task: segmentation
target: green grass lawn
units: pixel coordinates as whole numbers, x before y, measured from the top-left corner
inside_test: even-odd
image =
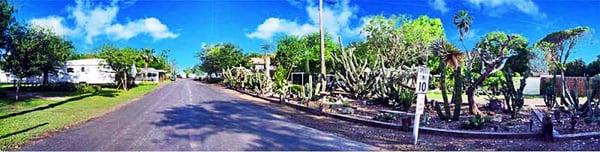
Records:
[[[31,99],[24,101],[16,102],[0,99],[0,150],[6,150],[17,149],[17,146],[22,144],[31,139],[42,136],[46,133],[60,130],[67,126],[83,122],[89,119],[103,114],[120,105],[127,103],[133,99],[141,96],[154,90],[158,85],[144,84],[127,91],[123,91],[112,89],[103,89],[100,93],[92,95],[93,94],[76,95],[64,100]]]

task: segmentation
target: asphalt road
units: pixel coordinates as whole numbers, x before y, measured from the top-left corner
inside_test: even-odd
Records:
[[[24,146],[22,150],[50,150],[54,151],[61,150],[164,150],[374,150],[378,148],[366,144],[346,139],[338,136],[301,125],[279,115],[275,111],[260,106],[223,92],[218,88],[189,80],[178,80],[159,89],[113,112],[79,126],[31,143]]]

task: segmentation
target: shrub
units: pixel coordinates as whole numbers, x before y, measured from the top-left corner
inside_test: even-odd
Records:
[[[373,117],[373,121],[374,120],[385,122],[393,122],[391,121],[396,120],[396,118],[393,114],[385,113],[378,113],[377,115]]]
[[[473,117],[469,118],[469,120],[464,122],[463,124],[463,128],[468,129],[480,129],[487,123],[491,121],[491,117],[487,116],[484,116],[480,114],[478,114]]]
[[[91,93],[96,93],[100,91],[101,89],[101,87],[96,85],[91,85],[84,83],[79,83],[81,84],[77,84],[73,87],[75,88],[75,92],[82,94]]]

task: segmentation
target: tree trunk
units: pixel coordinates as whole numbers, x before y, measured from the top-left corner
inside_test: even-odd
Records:
[[[128,83],[126,71],[124,72],[123,73],[123,84],[124,90],[126,90],[127,92],[128,88]]]
[[[474,115],[477,115],[481,113],[478,108],[475,101],[474,97],[475,89],[471,87],[469,87],[466,91],[467,96],[468,100],[469,108],[470,113]]]
[[[148,63],[146,62],[144,63],[145,69],[143,77],[143,81],[147,81],[148,69]]]
[[[48,83],[49,71],[44,71],[43,74],[43,78],[42,85],[48,85]]]
[[[19,101],[19,97],[20,87],[21,83],[20,85],[20,80],[21,79],[17,80],[16,85],[15,100],[15,101]]]
[[[565,76],[564,71],[563,69],[561,72],[562,87],[562,91],[563,99],[565,96],[568,102],[566,103],[570,104],[573,104],[573,100],[571,94],[570,95],[568,87],[567,85]]]

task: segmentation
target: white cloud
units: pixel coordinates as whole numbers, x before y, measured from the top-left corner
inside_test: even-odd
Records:
[[[43,18],[39,18],[30,20],[29,23],[34,26],[40,26],[38,27],[48,28],[48,29],[53,31],[56,34],[60,36],[64,36],[69,35],[74,33],[74,30],[71,29],[63,25],[63,20],[65,19],[59,16],[48,16],[50,17]]]
[[[142,19],[130,22],[125,25],[119,24],[115,24],[110,26],[106,28],[106,34],[114,36],[113,39],[119,40],[123,39],[126,40],[134,37],[140,34],[149,34],[152,38],[156,40],[168,38],[175,38],[179,35],[171,32],[170,32],[167,26],[161,23],[158,19],[154,18],[145,18],[147,19]]]
[[[246,34],[247,37],[255,39],[270,40],[276,35],[279,34],[304,35],[309,33],[318,31],[319,27],[319,10],[318,5],[308,1],[306,7],[306,12],[309,18],[309,22],[305,23],[300,23],[286,19],[276,18],[272,17],[267,19],[254,30],[256,31]],[[350,21],[357,16],[355,14],[358,9],[355,7],[349,6],[349,0],[343,0],[333,4],[328,4],[324,7],[323,16],[324,21],[323,24],[326,31],[335,36],[335,35],[356,36],[361,32],[355,28],[350,28]],[[297,5],[297,3],[292,3],[293,5]]]
[[[428,3],[431,7],[436,10],[441,12],[443,14],[449,11],[449,9],[446,4],[444,0],[429,0]]]
[[[254,38],[266,40],[270,40],[274,35],[278,33],[282,33],[296,35],[304,35],[309,33],[318,31],[318,27],[315,26],[310,24],[306,24],[300,25],[293,21],[285,20],[286,19],[273,18],[269,18],[263,23],[257,27],[256,31],[245,35],[250,38]]]
[[[106,6],[101,5],[95,6],[89,3],[78,0],[75,5],[67,8],[70,14],[68,18],[73,20],[75,27],[70,28],[63,23],[64,18],[59,16],[51,16],[44,18],[38,18],[30,20],[31,23],[40,26],[44,26],[52,28],[54,32],[73,37],[77,37],[82,36],[87,44],[92,44],[95,38],[101,36],[106,36],[114,40],[127,40],[142,34],[146,34],[156,40],[178,37],[178,34],[171,32],[167,26],[154,17],[147,18],[130,21],[124,24],[117,23],[117,16],[120,7],[118,4],[122,3],[122,5],[131,5],[133,1],[120,1],[118,0],[112,1],[110,5]]]
[[[538,17],[545,18],[546,16],[532,0],[465,0],[469,3],[473,5],[478,8],[481,8],[487,11],[493,16],[498,16],[503,14],[512,10],[515,10],[529,15],[534,17]]]

